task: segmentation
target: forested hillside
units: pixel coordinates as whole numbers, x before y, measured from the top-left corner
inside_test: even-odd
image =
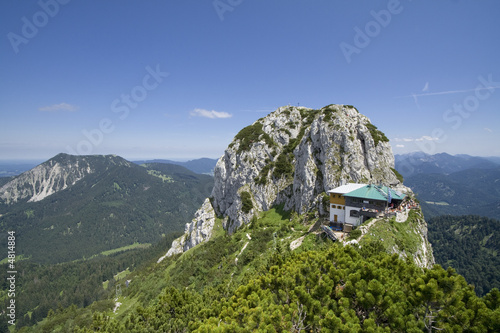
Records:
[[[489,169],[469,169],[447,175],[441,174],[420,174],[409,177],[405,180],[405,185],[411,187],[421,202],[423,212],[426,218],[442,215],[467,215],[471,214],[500,219],[500,167]]]
[[[278,207],[263,213],[250,224],[229,235],[222,229],[222,221],[218,219],[213,238],[183,253],[163,260],[131,274],[129,287],[122,286],[123,294],[113,303],[97,303],[84,309],[68,308],[57,311],[34,327],[26,328],[25,332],[38,332],[58,330],[88,332],[96,331],[113,332],[177,332],[243,332],[260,331],[264,332],[315,331],[363,332],[384,331],[419,332],[438,329],[463,331],[494,332],[500,328],[500,293],[496,289],[483,298],[477,297],[464,278],[451,269],[445,270],[438,265],[431,269],[417,267],[411,258],[403,259],[397,254],[388,254],[380,241],[370,240],[361,247],[334,243],[323,235],[309,230],[318,222],[316,218],[285,211]]]
[[[101,161],[102,157],[88,157],[100,163],[94,172],[90,173],[74,184],[58,191],[37,202],[20,201],[14,204],[0,204],[0,229],[4,233],[8,230],[16,230],[18,256],[22,255],[37,263],[57,263],[90,257],[99,253],[136,243],[147,244],[159,242],[162,235],[177,231],[182,231],[186,222],[190,221],[195,211],[212,190],[213,178],[209,176],[196,174],[180,166],[163,164],[149,164],[141,166],[130,163],[114,163],[115,159],[122,161],[119,157],[111,157],[112,164]],[[6,249],[7,237],[1,237],[0,242],[1,248]]]
[[[17,314],[16,327],[20,328],[27,325],[32,325],[46,317],[50,312],[58,311],[71,306],[75,308],[88,306],[97,301],[93,308],[97,308],[109,303],[108,299],[115,295],[115,287],[117,283],[124,281],[129,273],[154,262],[159,255],[170,245],[172,241],[180,233],[171,233],[154,246],[144,247],[138,247],[131,249],[99,256],[89,260],[83,260],[59,264],[52,264],[40,265],[28,260],[16,262],[16,294]],[[7,295],[8,283],[6,276],[8,269],[7,264],[1,264],[0,306],[5,309],[8,301]],[[7,326],[5,316],[0,316],[0,332],[4,332],[3,328]]]
[[[498,301],[499,294],[497,289],[483,299],[478,299],[463,278],[451,269],[446,271],[437,266],[431,270],[422,271],[411,263],[378,251],[377,245],[359,250],[349,247],[336,246],[291,255],[287,258],[277,255],[267,270],[259,270],[260,274],[229,293],[222,285],[219,289],[206,289],[201,292],[191,289],[166,288],[158,298],[157,303],[144,309],[140,308],[122,324],[101,315],[95,316],[90,331],[98,329],[112,332],[149,330],[153,331],[234,332],[284,332],[317,331],[364,332],[385,331],[416,332],[440,330],[451,331],[473,330],[478,332],[497,331],[500,327]]]
[[[467,215],[469,216],[446,216],[434,217],[428,221],[429,239],[433,246],[434,257],[437,263],[441,264],[444,268],[451,267],[466,278],[467,282],[475,286],[475,290],[478,295],[484,295],[493,288],[500,288],[500,221],[484,217]]]
[[[87,306],[97,301],[97,308],[109,303],[106,299],[111,298],[115,293],[115,285],[136,269],[158,258],[183,229],[205,197],[209,195],[213,185],[213,177],[194,173],[178,165],[158,164],[135,165],[118,157],[110,156],[86,156],[85,168],[91,171],[83,178],[64,188],[52,187],[56,192],[37,202],[28,202],[26,198],[14,203],[0,205],[0,226],[3,231],[12,230],[16,231],[16,301],[17,327],[31,325],[44,318],[51,312],[70,307],[74,309]],[[54,174],[68,166],[74,169],[82,157],[59,154],[47,164],[57,166],[50,171]],[[7,305],[7,265],[5,259],[2,264],[0,302],[4,309]],[[0,241],[3,247],[7,248],[7,237],[2,237]],[[35,188],[38,184],[26,184]]]

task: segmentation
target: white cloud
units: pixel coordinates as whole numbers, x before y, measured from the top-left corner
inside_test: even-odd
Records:
[[[435,138],[428,136],[423,136],[421,137],[416,139],[410,138],[395,138],[394,141],[399,142],[413,142],[430,141],[438,141],[439,139],[440,138]]]
[[[412,138],[411,138],[395,138],[394,141],[399,142],[412,142],[416,140]]]
[[[395,146],[398,148],[404,148],[405,146],[406,145],[399,144]]]
[[[231,118],[232,116],[233,115],[226,112],[221,112],[213,110],[209,111],[204,109],[197,108],[190,112],[190,116],[195,116],[208,118],[212,119]]]
[[[66,111],[73,112],[79,109],[77,108],[79,107],[66,103],[59,103],[61,104],[56,104],[43,107],[39,108],[39,111],[55,112],[60,111]]]
[[[492,129],[488,128],[484,128],[484,130],[490,133],[494,132],[493,131]]]
[[[438,141],[439,139],[440,138],[435,138],[428,136],[422,136],[422,137],[415,140],[416,141]]]

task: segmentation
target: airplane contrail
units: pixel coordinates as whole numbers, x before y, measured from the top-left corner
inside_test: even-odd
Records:
[[[452,94],[468,92],[480,90],[493,89],[499,89],[500,87],[500,86],[490,86],[488,87],[480,87],[472,89],[460,90],[456,90],[437,92],[433,92],[417,94],[406,95],[404,96],[398,96],[394,98],[397,98],[420,97],[424,96],[441,95]]]

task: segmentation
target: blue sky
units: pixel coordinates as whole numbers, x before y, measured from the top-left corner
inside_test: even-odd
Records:
[[[332,103],[354,105],[389,137],[394,153],[421,151],[432,154],[442,152],[500,157],[500,22],[500,2],[455,0],[430,1],[388,0],[384,1],[210,0],[142,1],[52,0],[30,1],[6,0],[0,3],[0,159],[47,159],[61,152],[81,154],[116,154],[129,159],[150,158],[189,159],[203,157],[218,158],[239,130],[279,107],[288,104],[319,108]]]

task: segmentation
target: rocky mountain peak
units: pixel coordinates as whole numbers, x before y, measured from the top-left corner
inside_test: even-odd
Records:
[[[385,135],[372,125],[367,117],[361,114],[353,106],[337,105],[330,105],[319,110],[315,110],[302,107],[282,107],[239,132],[219,160],[215,169],[215,185],[212,194],[212,204],[218,215],[228,217],[227,230],[231,232],[243,223],[248,223],[255,212],[267,210],[275,205],[284,203],[287,210],[293,210],[301,214],[317,207],[323,193],[346,182],[375,183],[395,186],[400,183],[392,169],[395,165],[392,150]]]
[[[280,108],[241,130],[235,137],[219,160],[214,171],[215,183],[211,199],[211,205],[217,216],[224,218],[224,228],[231,233],[245,223],[249,223],[254,215],[282,203],[286,210],[293,210],[302,214],[314,209],[324,214],[322,201],[325,192],[347,182],[371,183],[395,186],[403,186],[394,171],[394,158],[387,137],[373,125],[367,117],[359,113],[353,106],[332,104],[318,110],[303,107],[285,106]],[[172,253],[186,251],[185,245],[189,242],[198,244],[201,240],[189,241],[189,235],[185,234],[185,244],[179,244],[179,249],[172,249]],[[211,236],[205,228],[203,233],[207,239]],[[200,233],[193,232],[191,237],[199,237]],[[197,212],[198,216],[206,216],[201,212]]]
[[[98,156],[99,155],[79,156],[70,155],[61,153],[30,170],[21,174],[0,188],[0,200],[7,204],[11,204],[20,201],[25,200],[29,202],[36,202],[41,200],[76,183],[87,175],[95,172],[97,168],[106,168],[115,165],[125,165],[130,166],[130,162],[114,155]]]

